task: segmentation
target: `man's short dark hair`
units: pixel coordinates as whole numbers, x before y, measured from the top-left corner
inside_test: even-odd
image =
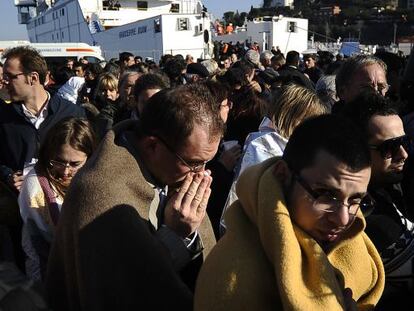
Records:
[[[87,70],[91,72],[96,78],[102,73],[103,73],[103,68],[97,63],[90,63],[86,65],[85,70]]]
[[[350,169],[355,171],[359,171],[370,166],[370,152],[367,144],[357,127],[349,120],[343,117],[335,115],[324,115],[306,120],[297,127],[293,132],[288,142],[284,151],[283,158],[291,169],[297,172],[313,165],[316,156],[320,151],[324,151],[331,155],[344,164]]]
[[[104,70],[104,72],[113,74],[115,77],[119,77],[121,70],[120,66],[117,64],[113,62],[109,62],[105,65]]]
[[[214,109],[214,100],[207,88],[197,84],[190,84],[177,87],[173,89],[165,89],[152,96],[143,110],[141,117],[141,121],[137,132],[141,136],[159,135],[172,145],[181,146],[186,139],[190,136],[196,124],[200,125],[208,131],[210,141],[223,135],[224,128],[224,124],[216,109]]]
[[[365,139],[369,139],[367,130],[369,121],[374,115],[384,116],[395,115],[399,115],[398,107],[392,102],[388,99],[382,96],[373,90],[368,89],[364,91],[351,102],[344,106],[340,113],[343,116],[350,120],[359,128]]]
[[[128,52],[121,52],[119,55],[119,59],[121,62],[122,64],[124,61],[128,61],[130,57],[134,57],[134,55],[132,53]]]
[[[23,72],[26,73],[37,72],[39,76],[39,81],[42,86],[45,82],[48,69],[45,59],[43,58],[37,50],[29,46],[20,46],[8,49],[3,53],[2,58],[7,59],[19,59]]]
[[[229,97],[230,93],[229,89],[225,84],[218,81],[211,80],[207,80],[205,81],[197,82],[204,86],[208,88],[215,101],[215,105],[218,110],[218,114],[219,113],[220,107],[222,102]]]
[[[73,64],[73,69],[78,68],[76,67],[81,67],[83,71],[86,69],[86,65],[84,63],[77,61]]]
[[[151,89],[161,89],[159,90],[165,89],[170,87],[170,82],[167,76],[161,74],[157,74],[149,73],[143,75],[137,79],[134,88],[134,94],[136,99],[139,97],[140,93],[146,90]]]
[[[299,62],[300,58],[300,54],[296,51],[289,51],[286,56],[286,64],[288,65],[297,66]]]

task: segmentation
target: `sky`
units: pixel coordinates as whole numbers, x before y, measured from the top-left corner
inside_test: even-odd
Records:
[[[28,38],[26,29],[25,25],[19,25],[17,17],[17,9],[14,5],[14,0],[0,0],[0,24],[1,28],[0,35],[0,40],[27,40]]]
[[[17,18],[17,9],[14,5],[14,0],[0,0],[0,25],[2,30],[0,32],[0,40],[26,40],[28,39],[25,25],[19,25]],[[224,12],[240,10],[238,12],[249,11],[251,6],[258,7],[264,1],[260,0],[202,0],[209,12],[212,12],[215,18],[221,18]]]
[[[213,13],[216,18],[221,18],[224,12],[230,11],[234,11],[238,10],[240,12],[249,12],[252,4],[254,7],[258,7],[264,2],[261,0],[202,0],[208,11]]]

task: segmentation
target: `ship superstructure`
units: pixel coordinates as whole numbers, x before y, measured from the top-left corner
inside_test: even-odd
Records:
[[[82,42],[92,45],[100,45],[106,58],[117,57],[120,52],[127,51],[146,57],[147,56],[157,59],[163,54],[190,54],[197,58],[204,58],[210,48],[210,20],[209,15],[201,2],[197,0],[151,0],[145,1],[117,0],[15,0],[15,4],[18,10],[19,22],[26,25],[30,41],[35,43],[46,42]]]

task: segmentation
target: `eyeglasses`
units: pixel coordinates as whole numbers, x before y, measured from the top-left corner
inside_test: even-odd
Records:
[[[389,84],[383,83],[378,83],[375,85],[371,84],[363,85],[362,88],[369,88],[374,90],[384,96],[388,91],[391,86]]]
[[[3,79],[5,82],[9,82],[9,81],[17,79],[20,75],[22,75],[26,74],[25,72],[21,72],[16,74],[7,73],[3,73]]]
[[[309,195],[313,202],[313,207],[317,210],[323,212],[330,213],[337,212],[339,208],[343,206],[347,207],[349,216],[349,225],[353,222],[358,211],[361,207],[365,211],[373,207],[373,200],[368,194],[362,198],[358,198],[357,201],[354,201],[347,204],[343,202],[328,192],[323,193],[319,193],[313,190],[309,184],[297,173],[293,173],[293,177],[302,187]]]
[[[185,166],[189,168],[191,172],[196,173],[202,170],[209,161],[204,161],[194,164],[190,164],[179,155],[164,139],[159,136],[155,135],[152,135],[161,141],[169,151],[177,157]]]
[[[66,162],[66,163],[54,160],[50,160],[50,166],[51,166],[57,169],[62,170],[69,169],[69,171],[73,173],[77,171],[82,167],[85,162],[85,161],[78,162],[80,161],[72,162]]]
[[[395,158],[400,150],[401,145],[408,154],[412,151],[412,140],[408,135],[404,135],[399,137],[389,139],[382,142],[381,144],[377,145],[369,145],[369,148],[373,150],[377,150],[381,155],[384,159]]]

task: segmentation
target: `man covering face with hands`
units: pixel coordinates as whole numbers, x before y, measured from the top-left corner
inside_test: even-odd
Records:
[[[106,135],[98,150],[79,174],[67,196],[61,217],[61,224],[50,257],[47,283],[53,306],[60,310],[103,310],[130,310],[149,305],[158,310],[169,308],[184,310],[192,309],[192,290],[202,259],[215,243],[212,228],[205,211],[210,194],[211,175],[204,165],[215,156],[223,130],[223,123],[208,90],[198,84],[161,91],[152,97],[144,109],[139,121],[127,121],[118,125]]]

